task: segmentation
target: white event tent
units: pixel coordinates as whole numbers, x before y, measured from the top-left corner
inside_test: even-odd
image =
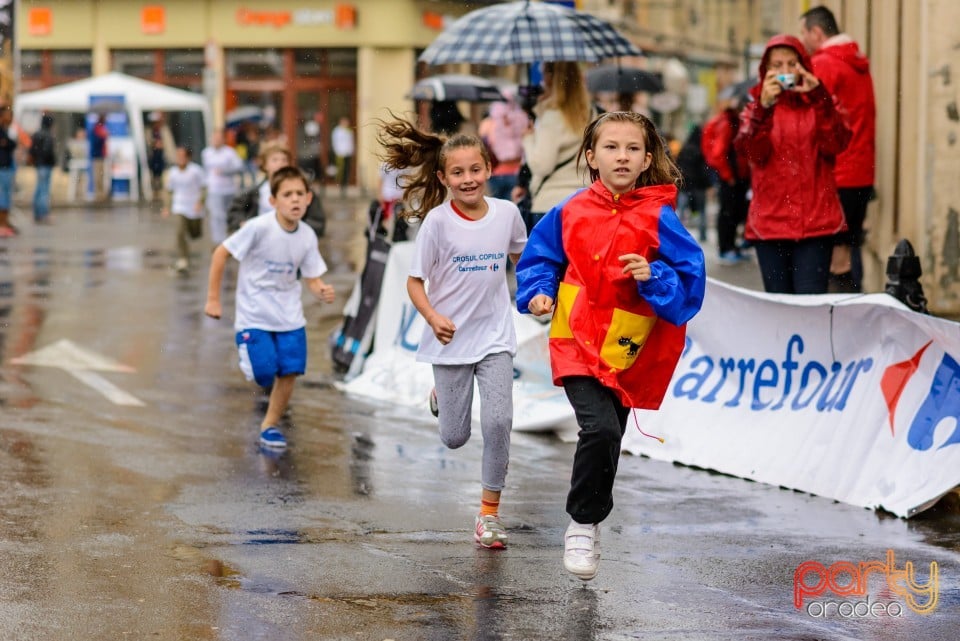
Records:
[[[57,112],[86,113],[90,111],[90,96],[123,96],[136,156],[140,169],[140,176],[148,176],[146,141],[144,126],[144,114],[152,111],[181,112],[199,111],[202,115],[205,132],[209,131],[211,121],[209,101],[202,95],[148,81],[117,72],[105,74],[36,91],[19,94],[14,101],[14,114],[19,122],[26,112]],[[136,195],[137,179],[135,174],[131,180],[131,193]],[[144,180],[145,197],[151,197],[149,180]]]

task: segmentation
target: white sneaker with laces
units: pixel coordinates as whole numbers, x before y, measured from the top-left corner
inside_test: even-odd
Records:
[[[600,524],[580,524],[572,520],[564,535],[565,549],[563,559],[564,568],[568,571],[584,581],[591,580],[597,573],[600,557],[599,541],[600,537]]]

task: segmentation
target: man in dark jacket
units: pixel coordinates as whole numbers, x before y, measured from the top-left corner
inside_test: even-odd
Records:
[[[56,163],[55,141],[52,130],[55,118],[50,114],[44,114],[41,119],[41,125],[39,130],[32,135],[29,153],[29,160],[36,170],[36,184],[33,201],[33,208],[34,220],[36,224],[48,224],[50,208],[50,188],[52,171]]]
[[[852,132],[852,138],[847,148],[836,157],[835,178],[848,229],[845,233],[838,235],[831,267],[831,289],[838,291],[862,292],[862,263],[861,248],[864,238],[864,221],[868,203],[873,194],[875,173],[875,98],[868,60],[849,35],[840,32],[833,14],[827,7],[818,6],[801,15],[801,39],[812,56],[813,72],[834,97]]]

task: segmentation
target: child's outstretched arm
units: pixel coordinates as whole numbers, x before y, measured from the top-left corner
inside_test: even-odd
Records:
[[[219,244],[215,249],[212,255],[210,269],[208,279],[208,293],[204,311],[206,315],[216,319],[220,318],[222,314],[222,307],[220,297],[220,292],[225,266],[227,259],[230,254],[223,244]]]
[[[304,278],[303,281],[314,296],[326,303],[332,303],[335,298],[335,290],[333,286],[325,283],[321,278],[317,277],[315,278]]]
[[[664,206],[659,221],[659,257],[647,265],[649,275],[646,280],[637,279],[638,292],[651,306],[659,317],[677,326],[687,323],[700,309],[704,298],[706,279],[704,255],[702,249],[685,228],[672,208]],[[645,275],[646,270],[641,265],[633,265],[636,271],[631,270],[635,277]],[[632,264],[628,260],[626,267]]]
[[[539,315],[550,311],[556,298],[560,279],[566,260],[562,237],[562,207],[567,203],[565,201],[549,211],[537,224],[532,231],[517,266],[517,289],[516,298],[518,312]]]
[[[421,315],[430,326],[439,342],[444,345],[450,343],[456,330],[454,323],[448,318],[440,314],[432,307],[427,296],[423,279],[409,276],[407,283],[408,294],[414,306]]]

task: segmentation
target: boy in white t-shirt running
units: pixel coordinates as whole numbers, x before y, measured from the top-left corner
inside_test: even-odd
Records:
[[[204,211],[204,193],[206,178],[204,170],[191,160],[192,156],[190,149],[181,146],[176,148],[176,161],[174,166],[168,170],[165,193],[165,204],[161,214],[166,219],[171,213],[177,216],[178,222],[176,236],[178,256],[174,266],[177,271],[184,272],[189,268],[189,240],[199,239],[202,235]]]
[[[215,249],[211,261],[205,315],[219,319],[222,312],[220,292],[226,260],[231,255],[240,262],[237,279],[235,328],[241,368],[248,380],[254,380],[262,387],[272,387],[267,410],[261,425],[260,444],[268,448],[281,449],[287,447],[286,438],[277,426],[289,403],[296,377],[305,373],[307,351],[304,313],[298,272],[313,295],[327,303],[333,303],[335,290],[320,278],[328,269],[318,249],[317,235],[309,226],[301,223],[312,196],[307,179],[298,168],[289,166],[276,170],[271,179],[271,203],[277,210],[250,220]]]

